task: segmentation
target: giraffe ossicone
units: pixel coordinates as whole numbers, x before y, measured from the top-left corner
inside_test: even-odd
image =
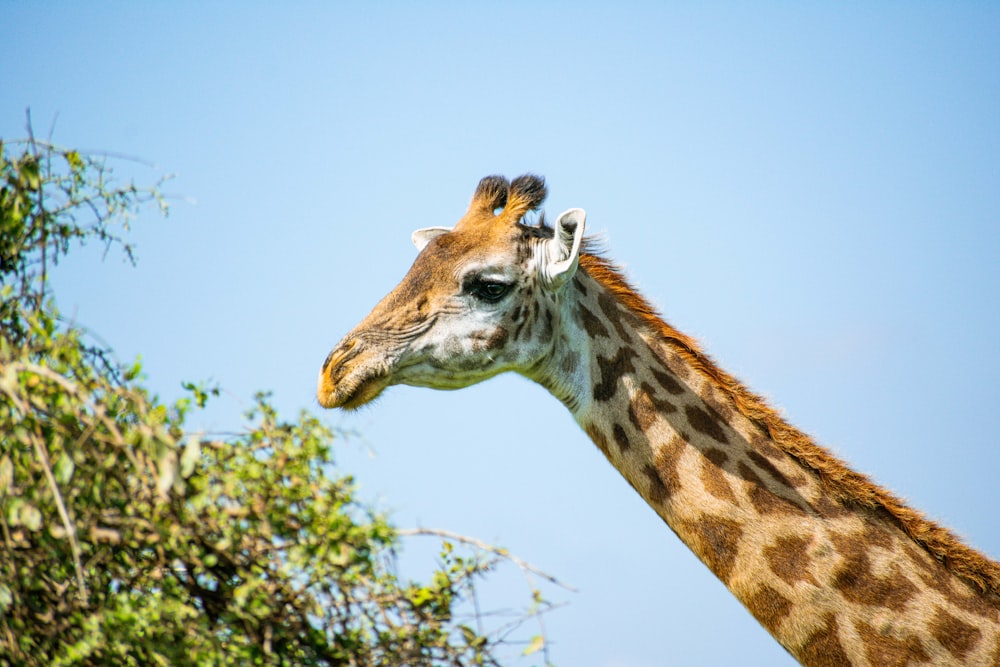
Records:
[[[526,219],[543,204],[547,191],[542,178],[528,174],[511,180],[496,175],[481,180],[466,213],[453,228],[433,227],[412,234],[419,253],[405,278],[331,351],[320,371],[317,395],[323,407],[357,409],[395,383],[454,390],[512,370],[540,383],[563,403],[612,465],[777,640],[797,659],[806,665],[1000,665],[1000,566],[831,455],[711,360],[692,339],[667,324],[609,261],[590,250],[584,237],[586,215],[581,208],[564,212],[552,226]]]

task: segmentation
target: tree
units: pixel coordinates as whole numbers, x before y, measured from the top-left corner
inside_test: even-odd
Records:
[[[470,540],[456,536],[443,542],[439,565],[426,582],[402,581],[394,564],[400,534],[384,516],[357,499],[352,478],[336,469],[332,456],[334,432],[306,411],[292,422],[281,419],[264,394],[257,395],[247,431],[223,440],[206,440],[186,432],[185,420],[218,390],[189,384],[187,397],[171,405],[162,404],[143,386],[140,365],[121,366],[106,346],[94,343],[84,330],[61,319],[49,290],[48,270],[77,243],[99,242],[133,256],[124,234],[138,210],[149,204],[168,211],[158,183],[150,187],[117,184],[107,160],[31,138],[0,146],[0,508],[0,665],[495,665],[509,626],[486,632],[468,608],[476,580],[509,554],[491,546],[461,556],[453,544]],[[548,608],[536,589],[530,616]],[[525,652],[545,646],[538,635]]]

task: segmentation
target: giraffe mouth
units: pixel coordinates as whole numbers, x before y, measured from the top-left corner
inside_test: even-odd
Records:
[[[339,381],[335,380],[330,373],[323,373],[320,380],[317,398],[322,407],[331,409],[336,408],[347,410],[355,410],[372,401],[380,395],[389,384],[389,379],[386,374],[375,372],[369,374],[343,378]]]
[[[381,374],[376,374],[368,377],[362,378],[345,391],[341,390],[342,399],[337,407],[347,410],[355,410],[377,398],[388,385],[388,377]]]
[[[357,339],[352,339],[340,345],[329,355],[320,372],[317,390],[317,401],[325,408],[340,408],[348,410],[354,410],[372,401],[390,384],[389,372],[379,364],[373,364],[370,360],[366,361],[362,346],[358,345]]]

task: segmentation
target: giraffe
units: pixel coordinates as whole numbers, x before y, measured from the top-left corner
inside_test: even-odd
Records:
[[[455,390],[511,370],[541,384],[563,403],[607,459],[679,537],[784,648],[804,665],[1000,665],[1000,565],[960,541],[957,537],[849,467],[796,428],[706,355],[694,340],[672,327],[584,237],[585,211],[568,209],[551,226],[529,215],[540,209],[548,192],[543,178],[528,174],[511,180],[495,175],[481,179],[466,213],[454,227],[421,228],[411,237],[420,252],[406,276],[328,355],[319,374],[317,397],[324,408],[358,409],[394,383]]]

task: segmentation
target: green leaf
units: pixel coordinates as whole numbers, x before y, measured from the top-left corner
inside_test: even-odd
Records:
[[[32,190],[37,190],[41,184],[38,160],[32,157],[27,157],[22,160],[20,167],[20,177],[23,185]]]
[[[68,453],[63,452],[56,461],[53,467],[53,474],[58,484],[64,486],[69,483],[73,475],[75,468],[75,464],[71,457]],[[2,467],[2,462],[0,462],[0,467]]]
[[[41,528],[42,518],[41,512],[32,504],[22,499],[14,499],[9,508],[8,513],[8,521],[13,525],[20,525],[36,533]]]
[[[471,645],[478,639],[478,635],[472,629],[465,625],[461,625],[459,628],[461,632],[466,643]]]
[[[65,151],[64,156],[73,171],[78,171],[84,169],[84,163],[78,151],[75,150]]]
[[[434,593],[430,588],[423,587],[411,592],[409,595],[410,600],[414,606],[421,607],[435,598]]]
[[[539,635],[535,635],[531,640],[527,648],[523,651],[522,655],[526,656],[537,652],[543,648],[545,644],[544,636]]]
[[[141,358],[137,358],[135,362],[125,370],[124,376],[126,381],[132,381],[139,377],[142,371]]]

